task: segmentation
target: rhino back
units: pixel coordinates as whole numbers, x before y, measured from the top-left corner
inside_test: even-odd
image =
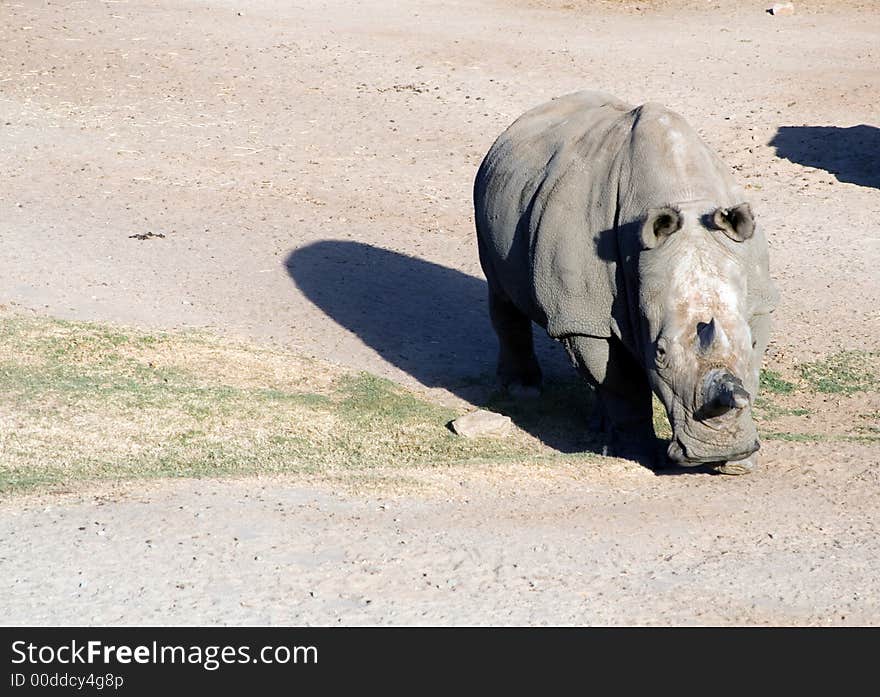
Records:
[[[610,336],[610,307],[614,269],[597,256],[598,241],[592,236],[612,224],[616,198],[616,162],[625,129],[620,126],[632,107],[605,93],[588,91],[567,95],[523,114],[497,139],[481,165],[475,183],[475,211],[483,267],[490,285],[500,289],[523,311],[555,337],[575,333]],[[592,302],[579,302],[585,294],[592,296]]]
[[[641,217],[647,208],[699,200],[710,202],[716,206],[728,207],[742,203],[745,199],[730,170],[705,143],[685,119],[670,109],[656,103],[647,103],[635,109],[631,134],[627,143],[620,185],[621,224]]]

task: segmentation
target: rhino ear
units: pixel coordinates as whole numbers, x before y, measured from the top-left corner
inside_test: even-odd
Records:
[[[743,203],[729,209],[719,208],[713,213],[713,222],[716,228],[721,230],[731,239],[738,242],[742,242],[752,237],[755,226],[753,214],[748,203]]]
[[[680,211],[672,207],[650,208],[641,229],[641,241],[644,249],[652,249],[660,245],[671,235],[680,229],[682,225],[682,217]]]

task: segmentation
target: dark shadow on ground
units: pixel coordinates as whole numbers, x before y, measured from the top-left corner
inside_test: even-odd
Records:
[[[521,401],[507,399],[496,391],[494,374],[497,343],[488,315],[486,281],[450,268],[388,250],[354,241],[320,241],[292,251],[285,260],[288,273],[306,297],[339,324],[352,332],[389,362],[429,387],[441,387],[477,405],[509,415],[516,425],[562,453],[602,452],[603,440],[601,434],[590,430],[589,418],[595,401],[591,390],[574,372],[561,346],[548,338],[542,329],[535,327],[536,351],[546,378],[542,397]],[[658,470],[658,474],[678,473],[674,470]]]
[[[521,427],[563,453],[599,449],[598,438],[586,429],[591,403],[590,389],[577,377],[561,346],[549,339],[540,328],[535,327],[536,350],[547,380],[545,394],[531,403],[517,404],[504,401],[496,391],[494,373],[498,345],[488,315],[486,282],[459,271],[396,252],[353,241],[320,241],[291,252],[285,261],[288,273],[307,298],[338,323],[352,332],[384,358],[428,387],[441,387],[473,403],[506,412]]]
[[[497,344],[488,314],[486,281],[453,269],[385,249],[354,241],[319,241],[291,252],[285,261],[288,273],[307,298],[338,323],[355,334],[388,361],[429,387],[443,387],[466,398],[472,385],[494,375]],[[551,375],[571,376],[572,371],[561,347],[538,329],[535,333],[536,348],[545,371]]]
[[[880,128],[864,124],[850,127],[822,126],[781,126],[769,144],[775,148],[778,156],[796,163],[828,171],[840,181],[867,187],[880,188]]]

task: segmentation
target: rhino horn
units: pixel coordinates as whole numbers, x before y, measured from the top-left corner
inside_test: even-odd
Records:
[[[716,324],[713,317],[708,323],[700,322],[697,326],[697,333],[699,341],[699,348],[702,353],[708,352],[715,340],[716,336]]]
[[[719,344],[723,346],[727,344],[728,340],[722,326],[713,317],[708,323],[700,321],[697,325],[698,348],[700,353],[704,354],[709,353],[714,345]]]
[[[721,415],[733,409],[742,409],[748,406],[750,402],[750,395],[745,389],[741,380],[727,371],[716,370],[712,372],[706,381],[704,389],[704,400],[700,412],[700,418],[709,418]]]

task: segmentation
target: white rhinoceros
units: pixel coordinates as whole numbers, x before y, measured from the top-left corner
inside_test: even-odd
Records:
[[[651,391],[656,393],[665,407],[674,433],[666,454],[673,462],[684,465],[709,463],[730,474],[751,470],[759,444],[751,412],[777,294],[769,275],[767,243],[741,190],[726,167],[679,115],[653,102],[634,108],[605,93],[586,91],[561,97],[521,115],[494,143],[477,173],[473,194],[480,258],[488,283],[491,318],[500,343],[498,374],[502,386],[539,387],[542,375],[532,347],[532,320],[565,346],[576,368],[596,387],[603,427],[610,445],[621,454],[654,442]]]

